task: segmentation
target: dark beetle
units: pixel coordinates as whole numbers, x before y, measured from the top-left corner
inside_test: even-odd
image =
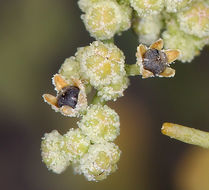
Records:
[[[154,75],[162,73],[165,69],[167,65],[167,57],[165,53],[159,50],[155,49],[148,49],[144,55],[143,60],[143,65],[144,69],[151,71]]]
[[[72,107],[74,109],[76,106],[78,101],[78,97],[80,90],[78,87],[72,86],[67,86],[62,89],[58,95],[57,100],[58,107],[61,107],[65,105]]]

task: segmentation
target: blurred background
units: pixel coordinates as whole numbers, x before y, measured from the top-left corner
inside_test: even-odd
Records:
[[[0,131],[0,189],[9,190],[83,190],[107,190],[117,189],[124,190],[209,190],[209,151],[173,140],[161,134],[160,130],[163,122],[168,121],[204,130],[209,131],[209,52],[207,48],[190,64],[177,63],[173,66],[176,70],[176,77],[171,79],[159,78],[142,80],[140,76],[131,78],[131,85],[126,91],[124,96],[116,102],[110,102],[109,106],[117,111],[121,119],[121,134],[116,141],[122,151],[122,155],[119,164],[119,170],[100,183],[89,182],[82,176],[74,175],[71,166],[63,174],[59,175],[49,172],[41,160],[40,151],[41,138],[45,133],[56,129],[62,134],[72,127],[76,127],[76,119],[66,118],[55,112],[45,103],[41,97],[43,93],[55,93],[50,79],[58,70],[65,59],[73,55],[78,47],[87,45],[92,41],[80,18],[81,13],[77,5],[77,1],[69,0],[0,0],[0,59],[1,63],[0,78],[1,97],[0,102],[0,116],[1,120]],[[137,45],[137,37],[129,30],[116,38],[116,44],[125,52],[127,64],[135,63],[135,53]]]

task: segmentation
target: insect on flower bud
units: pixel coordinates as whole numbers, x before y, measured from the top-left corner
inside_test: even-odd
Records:
[[[72,107],[74,109],[76,107],[78,100],[78,96],[80,89],[78,87],[72,86],[68,86],[63,88],[61,93],[58,94],[57,101],[58,107],[61,107],[67,105],[65,106],[69,106]]]
[[[53,83],[55,86],[55,90],[57,91],[57,95],[56,97],[52,95],[48,94],[44,94],[43,97],[45,101],[46,102],[57,112],[61,112],[63,115],[73,117],[79,116],[81,112],[85,110],[87,107],[87,100],[86,95],[85,88],[81,80],[77,79],[71,78],[71,80],[65,80],[61,75],[57,74],[53,77]]]
[[[91,106],[87,108],[87,114],[83,116],[83,117],[79,123],[78,121],[78,125],[82,132],[89,137],[92,142],[97,142],[97,143],[105,141],[111,141],[115,140],[117,136],[118,136],[120,131],[119,126],[120,126],[119,117],[117,113],[106,105],[104,106],[97,104],[99,105],[91,105]]]
[[[140,44],[137,49],[137,55],[136,53],[137,59],[137,63],[139,66],[142,77],[145,78],[157,76],[162,77],[173,77],[175,74],[175,70],[171,68],[170,69],[170,64],[175,60],[176,60],[179,55],[179,51],[177,50],[170,50],[172,49],[166,50],[162,50],[163,46],[163,41],[164,40],[160,39],[159,40],[155,42],[148,48],[144,45]]]
[[[78,165],[75,169],[76,173],[82,174],[90,181],[97,181],[105,179],[106,177],[112,173],[117,169],[117,165],[116,164],[119,160],[121,152],[118,147],[113,143],[105,143],[103,144],[95,144],[90,146],[88,153],[83,156],[80,161],[80,165]]]

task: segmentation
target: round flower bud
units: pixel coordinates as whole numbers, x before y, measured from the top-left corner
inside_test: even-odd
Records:
[[[150,16],[139,18],[135,18],[133,28],[136,33],[139,37],[139,42],[148,45],[150,45],[158,39],[159,39],[160,33],[161,30],[163,26],[162,17],[161,15],[150,15]]]
[[[83,85],[85,86],[85,90],[86,94],[90,93],[92,89],[91,85],[89,84],[89,80],[85,78],[85,74],[81,73],[80,68],[80,63],[76,60],[74,56],[70,56],[72,57],[66,59],[59,70],[59,74],[69,81],[71,81],[73,79],[82,79]]]
[[[189,4],[190,6],[193,0],[165,0],[165,5],[167,13],[168,12],[174,12],[172,13],[177,12],[180,10],[185,9],[183,8],[188,8]]]
[[[62,136],[55,130],[50,133],[46,133],[42,140],[41,147],[41,149],[42,153],[41,153],[43,161],[46,165],[49,170],[51,170],[56,173],[59,174],[65,170],[70,163],[68,159],[68,157],[63,150],[64,145],[64,141]]]
[[[159,14],[157,13],[161,12],[164,7],[164,0],[130,0],[131,5],[134,9],[135,10],[136,10],[139,16],[146,17],[144,16]]]
[[[78,125],[84,134],[88,136],[92,142],[96,142],[111,141],[115,140],[116,138],[119,134],[120,130],[119,125],[120,127],[119,117],[117,113],[112,109],[107,106],[108,105],[103,106],[99,104],[97,105],[91,105],[91,106],[87,108],[87,114],[83,116],[82,120],[78,123]]]
[[[208,41],[194,36],[193,35],[185,34],[184,32],[180,31],[178,26],[174,20],[173,20],[167,24],[167,29],[162,35],[164,41],[164,45],[166,49],[177,49],[180,51],[180,55],[177,59],[183,62],[191,62],[195,56],[199,55],[199,52],[204,46],[207,42]]]
[[[84,12],[86,12],[88,9],[89,8],[91,7],[93,3],[96,3],[102,0],[79,0],[78,3],[79,8]]]
[[[208,1],[199,1],[192,5],[189,9],[179,13],[180,14],[177,14],[178,21],[180,25],[180,29],[186,33],[189,34],[194,35],[198,37],[204,37],[209,36],[209,5]]]
[[[112,38],[115,34],[122,31],[123,30],[127,30],[131,25],[131,9],[129,8],[124,8],[124,6],[123,5],[119,5],[116,1],[112,0],[107,0],[105,1],[99,1],[95,3],[92,3],[90,7],[86,9],[86,13],[80,17],[83,19],[83,20],[87,30],[89,31],[91,36],[99,40],[103,40]]]
[[[120,6],[121,11],[121,15],[122,19],[121,18],[121,23],[119,31],[120,32],[128,30],[131,26],[132,12],[132,10],[130,6],[123,5],[126,3],[124,1],[124,4]]]
[[[110,85],[107,85],[98,89],[98,96],[100,96],[102,100],[108,101],[110,100],[114,100],[114,101],[119,97],[123,96],[123,93],[128,86],[129,84],[129,80],[127,76],[123,76],[125,77],[120,77],[122,78],[115,83],[111,83]]]
[[[90,144],[90,140],[84,135],[82,133],[80,129],[76,129],[72,128],[64,135],[64,139],[65,145],[64,143],[63,151],[65,151],[67,156],[68,156],[69,160],[75,162],[79,160],[88,150]]]
[[[77,53],[76,54],[76,59],[80,62],[81,70],[86,76],[90,80],[90,84],[96,88],[97,88],[114,83],[120,79],[121,79],[121,76],[125,76],[126,74],[124,67],[125,58],[122,51],[113,44],[105,44],[101,42],[97,41],[95,41],[89,46],[83,48],[79,48]]]
[[[117,169],[117,165],[116,164],[119,160],[121,152],[118,147],[113,143],[107,143],[107,142],[103,144],[95,144],[90,146],[88,153],[83,156],[80,161],[80,165],[75,168],[76,173],[82,174],[90,181],[97,181],[105,179],[106,177],[112,173]]]
[[[72,78],[78,78],[79,80],[80,76],[80,66],[79,62],[76,61],[75,57],[72,56],[72,57],[66,59],[62,65],[59,71],[59,75],[60,74],[66,78],[66,79],[70,80]]]

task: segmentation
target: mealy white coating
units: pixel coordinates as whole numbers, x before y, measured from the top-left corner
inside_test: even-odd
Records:
[[[132,6],[134,10],[136,10],[139,16],[144,17],[148,16],[149,15],[155,15],[159,13],[163,10],[164,6],[164,0],[130,0],[131,6]]]
[[[79,123],[78,121],[78,125],[82,132],[90,138],[92,142],[97,142],[97,143],[105,141],[112,141],[116,139],[120,132],[120,123],[118,114],[112,109],[105,105],[103,106],[99,104],[97,105],[90,105],[87,109],[87,114],[83,116],[83,117]]]
[[[125,67],[124,62],[125,64],[125,56],[124,56],[122,51],[113,44],[112,43],[108,44],[105,44],[99,41],[95,41],[89,46],[83,48],[79,48],[76,54],[76,58],[80,63],[81,70],[86,76],[90,80],[90,84],[96,88],[114,83],[121,79],[121,76],[125,76],[126,74],[124,67]],[[110,69],[110,73],[106,73],[105,68]],[[119,70],[116,70],[115,67],[119,68]],[[117,53],[117,57],[113,57],[116,55]],[[89,61],[91,58],[91,62]]]
[[[43,161],[46,165],[48,169],[53,171],[55,173],[59,174],[63,172],[69,165],[70,163],[68,157],[65,152],[61,149],[64,147],[64,140],[62,136],[62,135],[59,134],[58,131],[54,130],[50,133],[46,133],[42,139],[41,150],[42,151],[41,153]]]
[[[80,174],[84,174],[85,177],[90,181],[96,181],[101,180],[100,175],[101,175],[102,179],[105,179],[106,177],[117,169],[117,165],[116,164],[118,161],[120,157],[121,152],[118,147],[113,143],[106,143],[108,142],[101,144],[95,144],[90,146],[88,153],[83,156],[80,161],[80,165],[77,165],[77,167],[75,167],[75,172]],[[101,154],[105,155],[101,157],[100,154]]]
[[[179,11],[179,10],[183,11],[182,10],[186,9],[190,6],[193,1],[194,0],[165,0],[165,5],[167,13],[168,12],[175,13]]]
[[[125,76],[124,77],[120,77],[122,78],[120,79],[115,83],[112,83],[109,85],[104,86],[98,89],[98,96],[103,100],[107,101],[112,100],[117,101],[115,100],[119,97],[122,97],[124,95],[124,91],[128,88],[129,82],[129,78]]]
[[[112,1],[100,1],[97,3],[93,3],[91,7],[87,9],[86,14],[82,15],[81,16],[82,21],[83,20],[87,30],[89,31],[91,36],[97,39],[102,40],[109,39],[113,37],[119,30],[122,19],[120,8],[120,7],[116,2]]]

